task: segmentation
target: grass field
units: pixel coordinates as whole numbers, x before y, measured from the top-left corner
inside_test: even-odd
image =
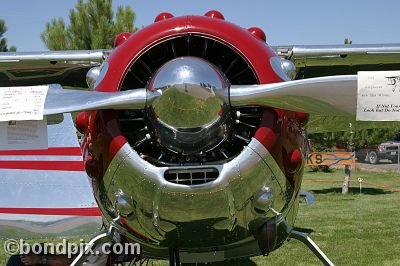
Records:
[[[305,171],[303,188],[314,194],[316,201],[311,207],[301,203],[296,226],[299,230],[309,233],[312,238],[336,265],[400,265],[400,173],[384,173],[364,172],[360,171],[352,173],[350,191],[348,195],[341,195],[341,183],[344,174],[342,170],[336,170],[332,173],[312,172]],[[312,253],[302,244],[295,240],[291,240],[265,258],[261,256],[233,264],[229,262],[218,265],[322,265]],[[358,177],[362,177],[364,182],[362,194],[359,193]],[[149,265],[169,265],[165,262],[150,262]],[[0,249],[0,257],[5,255]]]

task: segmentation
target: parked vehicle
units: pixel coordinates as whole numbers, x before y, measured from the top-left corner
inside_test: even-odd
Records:
[[[361,149],[358,151],[356,151],[356,157],[359,162],[361,162],[365,161],[371,164],[377,164],[382,159],[387,159],[391,161],[393,163],[398,163],[399,157],[398,153],[400,145],[400,141],[388,141],[380,144],[375,148],[365,148]]]

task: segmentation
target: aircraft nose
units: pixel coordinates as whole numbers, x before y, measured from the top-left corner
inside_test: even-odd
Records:
[[[159,96],[148,102],[148,114],[147,119],[149,123],[154,131],[155,138],[162,145],[176,152],[187,154],[197,154],[213,148],[226,137],[230,128],[228,124],[230,109],[228,95],[229,85],[225,77],[217,67],[203,59],[195,57],[181,57],[172,60],[161,66],[151,79],[147,88],[149,94],[159,93]]]

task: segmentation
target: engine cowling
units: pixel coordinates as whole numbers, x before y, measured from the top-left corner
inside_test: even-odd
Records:
[[[124,42],[118,42],[118,46],[107,60],[104,74],[100,71],[101,81],[97,82],[96,90],[103,91],[129,90],[151,86],[158,70],[163,69],[162,65],[182,57],[195,57],[205,61],[205,65],[209,65],[221,79],[232,84],[252,84],[278,82],[283,80],[274,70],[274,65],[270,59],[275,56],[259,35],[260,30],[256,31],[252,27],[249,31],[225,21],[222,17],[211,12],[205,16],[194,16],[182,17],[162,16],[153,24],[131,35]],[[163,115],[158,114],[151,108],[145,112],[125,111],[118,112],[118,118],[121,136],[143,156],[156,165],[199,164],[229,160],[237,156],[254,134],[259,124],[262,111],[260,108],[238,108],[232,111],[227,100],[227,90],[225,89],[219,99],[207,121],[195,122],[204,119],[205,110],[200,108],[192,108],[191,113],[183,105],[180,111],[186,111],[185,116],[177,110],[179,117],[194,124],[188,127],[169,121],[165,122],[161,119]],[[202,87],[215,86],[208,81],[209,77],[202,77]],[[166,98],[162,97],[156,104],[160,104]],[[223,97],[224,104],[220,105]],[[182,101],[187,105],[189,101]],[[215,96],[213,101],[218,100]]]
[[[150,240],[153,246],[168,247],[171,241],[179,241],[181,247],[197,249],[192,237],[202,242],[201,246],[210,248],[238,243],[245,239],[249,243],[254,240],[253,234],[268,221],[274,222],[275,213],[268,208],[274,205],[279,211],[284,209],[289,219],[294,219],[296,210],[292,208],[301,179],[301,159],[298,163],[292,151],[303,143],[300,126],[294,113],[261,106],[231,107],[228,100],[229,84],[242,85],[283,82],[279,59],[265,42],[264,35],[257,29],[246,30],[223,20],[222,16],[191,16],[174,18],[169,15],[161,15],[155,23],[118,42],[118,46],[101,68],[95,89],[101,91],[133,90],[146,87],[149,92],[159,91],[158,98],[150,98],[144,110],[101,111],[92,113],[89,125],[89,152],[98,164],[98,178],[94,179],[95,191],[108,220],[121,216],[120,229],[128,232],[133,239]],[[287,237],[286,232],[279,235],[272,229],[273,241],[268,245],[267,252],[275,248]],[[204,222],[205,231],[192,235],[190,225]],[[262,233],[260,242],[266,240]]]

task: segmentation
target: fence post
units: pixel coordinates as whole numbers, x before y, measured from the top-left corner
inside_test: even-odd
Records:
[[[349,165],[345,165],[345,174],[344,181],[342,187],[342,194],[347,194],[348,192],[349,185],[351,174],[351,166]]]

